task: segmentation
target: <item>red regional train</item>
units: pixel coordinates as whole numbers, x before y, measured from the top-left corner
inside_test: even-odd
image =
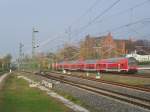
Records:
[[[67,70],[71,71],[75,70],[82,71],[88,71],[105,72],[115,72],[116,74],[116,72],[120,73],[118,72],[125,73],[136,73],[138,71],[137,66],[137,61],[133,58],[128,58],[122,57],[120,58],[112,58],[108,59],[94,60],[83,60],[67,61],[63,61],[59,63],[53,65],[54,68],[58,70]]]

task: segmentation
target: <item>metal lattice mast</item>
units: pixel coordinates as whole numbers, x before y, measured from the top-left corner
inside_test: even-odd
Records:
[[[19,43],[19,70],[21,68],[23,56],[23,49],[24,45],[21,43]]]
[[[32,59],[34,57],[35,53],[35,38],[34,31],[34,27],[32,30]]]
[[[38,33],[38,29],[37,31],[34,27],[32,30],[32,59],[35,55],[35,50],[37,46],[36,47],[35,37],[35,33]]]

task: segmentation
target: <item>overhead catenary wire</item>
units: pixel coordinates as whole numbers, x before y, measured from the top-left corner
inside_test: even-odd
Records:
[[[66,41],[64,39],[59,36],[63,36],[61,35],[65,33],[61,33],[58,35],[50,36],[54,38],[49,38],[46,40],[42,42],[38,45],[40,47],[37,48],[38,50],[42,48],[44,46],[51,42],[53,42],[53,44],[56,40],[57,37],[57,40],[64,41]],[[28,48],[24,51],[27,53],[31,52],[30,51]]]
[[[109,7],[105,10],[99,15],[94,18],[95,21],[97,19],[108,11],[121,0],[118,0],[116,1]],[[41,42],[43,43],[39,46],[43,46],[52,41],[52,40],[57,38],[58,37],[60,36],[56,36],[56,38],[45,40],[47,41]],[[96,0],[94,4],[86,11],[86,13],[92,9],[97,2],[98,4],[98,0]],[[100,1],[99,0],[99,2],[100,2]],[[90,23],[91,25],[91,22]]]
[[[87,25],[89,25],[87,27],[91,25],[96,22],[96,20],[98,20],[101,16],[104,15],[107,12],[112,8],[110,7],[110,9],[108,7],[107,10],[105,9],[101,14],[103,15],[99,15],[97,16],[91,21]],[[53,42],[53,40],[57,39],[59,36],[54,36],[54,38],[49,38],[48,41],[47,40],[43,42],[39,45],[40,46],[40,48],[48,44],[48,43]],[[150,1],[150,0],[147,0],[143,2],[136,5],[130,8],[130,9],[128,9],[124,11],[125,12],[132,9],[131,8],[134,9],[145,4],[147,1]],[[117,4],[120,0],[115,1],[112,5],[114,5]],[[91,10],[94,5],[98,0],[95,1],[95,3],[93,4],[93,6],[91,6],[91,8],[89,8],[89,11]],[[121,15],[123,13],[123,11],[122,12],[120,12]],[[84,26],[86,30],[86,26]],[[119,14],[118,12],[116,15]],[[88,12],[88,9],[86,13]],[[105,19],[103,19],[105,21]],[[81,29],[84,30],[84,29]],[[64,32],[62,33],[63,34]],[[105,13],[103,14],[103,13]],[[108,18],[109,19],[109,17]],[[95,19],[97,19],[95,20]],[[107,10],[108,10],[108,11]],[[114,15],[115,16],[115,15]],[[100,16],[100,17],[99,17]],[[97,17],[98,17],[98,18]],[[82,18],[81,18],[82,19]],[[78,20],[77,20],[78,21]],[[83,27],[82,28],[83,28]]]
[[[144,22],[150,22],[150,18],[142,18],[142,19],[135,21],[134,22],[125,24],[114,28],[110,29],[106,31],[106,30],[103,32],[98,33],[98,35],[106,33],[109,31],[114,31],[119,30],[123,28],[131,26],[137,24]]]
[[[119,12],[106,17],[107,18],[102,18],[102,19],[96,22],[97,23],[102,23],[100,22],[105,21],[111,19],[113,18],[111,17],[118,17],[118,16],[128,12],[135,9],[136,8],[137,8],[144,5],[148,2],[150,2],[150,0],[145,0],[145,1],[135,5],[129,8]]]
[[[75,23],[77,23],[85,16],[91,11],[93,11],[91,10],[97,6],[95,5],[97,5],[103,0],[96,0],[84,13],[78,18],[70,25],[68,26],[72,27]]]
[[[89,22],[87,22],[89,23],[84,26],[80,28],[80,32],[77,33],[76,35],[77,35],[87,28],[94,23],[94,22],[105,14],[116,5],[121,1],[119,0],[117,0],[114,2],[107,8],[101,13],[95,17]]]
[[[85,11],[86,12],[82,15],[70,25],[69,26],[70,30],[72,26],[72,25],[80,21],[82,18],[84,16],[89,12],[101,1],[103,0],[97,0]],[[60,34],[58,35],[52,36],[55,38],[49,38],[41,43],[39,47],[41,47],[49,43],[50,42],[51,42],[55,39],[59,37]],[[62,32],[60,33],[62,34],[64,33]]]
[[[112,17],[118,17],[118,15],[121,15],[129,11],[131,11],[132,8],[132,10],[141,6],[142,6],[148,2],[150,2],[150,0],[145,0],[145,1],[137,4],[129,8],[124,10],[112,15],[108,16],[106,17],[108,18],[103,18],[96,22],[94,23],[102,23],[100,22],[105,21],[109,19],[112,19]],[[83,33],[83,29],[84,30],[89,26],[93,24],[93,22],[90,23],[89,21],[89,24],[88,24],[85,26],[79,29],[81,31],[77,31],[77,34],[76,32],[75,36],[81,33],[82,31]],[[95,21],[96,21],[96,20],[95,19]]]
[[[123,11],[120,11],[120,12],[110,16],[104,19],[102,19],[98,22],[104,21],[113,17],[115,17],[119,15],[127,12],[131,10],[132,9],[134,9],[143,5],[150,1],[150,0],[145,0],[145,1],[135,5],[132,7]],[[85,14],[87,13],[91,10],[92,10],[95,4],[99,2],[97,1],[101,1],[100,0],[96,0],[93,4],[88,10],[74,22],[70,25],[68,26],[70,26],[75,23],[79,21],[79,18],[82,19],[80,18],[84,16],[83,15],[87,15]],[[53,42],[50,40],[56,39],[58,39],[56,38],[60,36],[54,36],[54,38],[50,39],[52,38],[47,39],[46,41],[42,42],[42,46],[40,44],[41,47],[47,44],[50,42]],[[121,0],[117,0],[115,3],[120,1]],[[93,22],[89,22],[90,24],[89,25]],[[98,16],[97,15],[97,17],[98,17]],[[85,26],[84,25],[84,27],[85,27]],[[79,32],[78,33],[79,35]],[[62,34],[63,34],[63,33],[62,32]],[[76,33],[76,35],[77,35],[77,34]]]
[[[124,10],[117,13],[113,14],[109,16],[106,16],[106,18],[103,18],[98,21],[95,21],[94,24],[99,23],[100,23],[107,20],[112,19],[112,17],[118,17],[118,16],[128,12],[128,11],[132,11],[137,8],[139,8],[139,7],[144,5],[149,2],[150,2],[150,0],[146,0],[143,2],[139,2],[141,3],[136,4],[133,6]],[[83,32],[84,31],[76,31],[75,35],[73,36],[77,36],[79,34]],[[130,22],[132,22],[131,18],[130,18]],[[131,14],[132,15],[130,17],[134,15]],[[87,28],[83,29],[84,30]],[[144,22],[143,23],[144,25]],[[91,25],[92,25],[92,24],[91,23]]]
[[[97,3],[99,3],[103,0],[97,0],[85,11],[86,12],[82,15],[70,25],[68,26],[71,28],[73,24],[74,24],[80,21],[82,18],[84,16],[89,12],[97,5],[99,4]],[[39,46],[39,48],[40,48],[45,45],[49,43],[49,42],[53,42],[55,39],[60,37],[60,34],[58,35],[52,36],[55,38],[49,38],[41,43]],[[63,33],[64,32],[61,33],[62,35]]]
[[[102,1],[104,0],[95,0],[93,4],[80,16],[69,25],[67,29],[66,27],[65,33],[67,33],[69,37],[68,41],[69,39],[69,43],[72,36],[72,30],[73,26],[77,23],[77,24],[89,13]]]
[[[141,26],[135,29],[135,28],[128,27],[124,25],[120,25],[123,26],[121,28],[117,27],[119,28],[116,27],[116,30],[115,29],[115,28],[113,28],[114,30],[112,31],[115,31],[115,32],[112,32],[116,35],[116,33],[114,33],[117,31],[118,32],[117,30],[120,30],[124,28],[128,28],[128,32],[125,34],[127,35],[134,32],[135,33],[139,35],[140,34],[142,33],[138,32],[138,29],[140,31],[149,25],[150,25],[150,18],[143,18],[145,19],[140,19],[142,20],[136,23],[137,24],[127,23],[132,25],[129,26],[138,25],[138,26],[141,25]],[[123,35],[117,35],[117,37],[121,37]],[[146,37],[142,35],[143,36],[140,35],[140,37]],[[109,31],[111,31],[110,28]],[[105,32],[106,34],[106,31]],[[103,33],[104,33],[104,32],[103,31]],[[131,37],[131,36],[130,35],[130,37]]]

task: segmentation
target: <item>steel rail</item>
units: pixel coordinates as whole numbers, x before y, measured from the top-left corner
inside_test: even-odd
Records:
[[[106,96],[111,98],[116,99],[120,101],[121,101],[131,104],[144,108],[150,110],[150,100],[148,100],[137,97],[129,95],[116,92],[109,90],[104,89],[89,85],[90,84],[85,84],[77,82],[70,80],[65,79],[65,76],[61,77],[63,76],[59,77],[55,76],[49,74],[47,75],[42,75],[42,76],[55,80],[71,85],[79,88],[87,90],[91,92],[96,93],[100,95]]]
[[[135,85],[137,86],[122,83],[111,81],[106,80],[102,79],[98,79],[91,77],[82,76],[80,75],[81,76],[73,75],[67,75],[67,76],[80,78],[89,80],[103,83],[108,84],[109,84],[113,85],[127,88],[132,89],[133,89],[146,92],[150,92],[150,88],[148,88],[141,86]],[[52,73],[59,74],[64,75],[64,74],[56,72],[49,72]]]

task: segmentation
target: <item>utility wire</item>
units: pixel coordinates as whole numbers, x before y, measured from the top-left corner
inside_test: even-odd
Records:
[[[91,11],[92,11],[93,8],[95,8],[95,6],[99,4],[102,0],[97,0],[84,12],[86,13],[84,13],[76,20],[70,25],[68,25],[72,27],[75,23],[77,23],[85,16]]]
[[[140,23],[146,22],[150,22],[150,18],[145,18],[141,19],[137,21],[130,23],[126,24],[113,28],[110,30],[108,31],[114,31],[119,30],[125,27],[127,27]],[[99,35],[102,34],[109,32],[107,31],[109,30],[102,32],[99,33]]]
[[[108,17],[104,19],[101,19],[99,22],[103,20],[104,20],[104,21],[113,17],[115,17],[119,15],[127,12],[131,10],[132,9],[134,9],[143,5],[150,1],[150,0],[147,0],[141,3],[137,4],[130,8],[115,14]],[[81,16],[74,22],[70,25],[76,24],[74,23],[81,21],[78,19],[80,19],[90,11],[94,8],[95,4],[98,4],[96,3],[100,2],[100,0],[96,0],[90,8]],[[49,43],[49,42],[53,42],[51,41],[53,40],[59,37],[60,36],[54,36],[54,38],[50,39],[50,38],[43,42],[42,41],[42,46],[43,46]],[[91,22],[87,23],[90,24],[91,24]],[[79,34],[78,32],[77,36]],[[117,1],[118,2],[121,0]]]
[[[66,33],[68,34],[69,38],[68,40],[70,41],[72,34],[71,30],[72,28],[75,24],[80,22],[83,18],[85,16],[90,12],[94,9],[92,8],[94,8],[103,0],[95,0],[95,1],[84,13],[71,24],[70,24],[65,32]]]
[[[134,6],[123,11],[121,11],[118,13],[112,15],[106,18],[104,18],[97,22],[99,22],[99,23],[103,21],[105,21],[111,18],[112,20],[112,17],[117,17],[117,16],[125,13],[129,11],[131,11],[132,8],[132,10],[145,4],[148,2],[150,2],[150,0],[145,0],[145,1],[135,5]],[[83,30],[87,28],[87,27],[93,23],[94,22],[90,22],[85,26],[80,29]],[[80,34],[82,31],[78,32],[77,31],[76,35]],[[117,2],[117,1],[116,0],[116,2]],[[118,2],[119,2],[119,1],[118,0]]]
[[[97,0],[92,4],[93,5],[89,7],[83,15],[82,15],[75,21],[70,25],[68,26],[71,28],[73,24],[77,23],[78,22],[87,14],[100,2],[103,0]],[[58,36],[54,36],[54,38],[50,38],[45,41],[42,42],[39,47],[41,47],[49,43],[49,42],[53,42],[55,40],[53,39],[59,38],[59,34]],[[62,34],[62,33],[61,32],[61,34]]]
[[[82,30],[87,28],[89,25],[93,24],[94,21],[95,23],[95,21],[106,13],[120,1],[121,0],[118,0],[114,2],[109,8],[105,9],[102,13],[97,16],[90,22],[86,25],[87,26],[82,27]],[[138,7],[143,5],[149,1],[150,1],[150,0],[147,0],[134,6],[130,8],[120,12],[108,17],[109,18],[104,19],[104,22],[106,19],[110,19],[113,15],[114,16],[125,13],[126,12],[131,10],[131,8],[134,9]],[[80,21],[84,15],[85,15],[93,9],[96,4],[97,3],[101,0],[96,0],[92,6],[84,13],[86,14],[83,14],[83,15],[78,18],[80,19],[78,19],[74,22],[70,25],[73,25],[75,23]],[[50,38],[42,42],[40,46],[41,47],[51,42],[53,42],[53,40],[58,39],[59,36],[54,36],[54,38]],[[80,33],[82,32],[77,32],[77,35]]]
[[[110,6],[97,16],[91,21],[87,24],[79,29],[81,30],[81,31],[77,33],[77,35],[87,28],[87,27],[91,25],[98,19],[106,13],[111,9],[117,4],[121,1],[120,0],[116,0],[115,2],[110,5]]]
[[[97,0],[91,5],[93,6],[89,7],[87,11],[74,22],[70,25],[69,24],[69,28],[71,28],[73,24],[74,24],[80,21],[82,18],[84,16],[92,10],[101,0]],[[55,41],[53,40],[60,37],[58,36],[54,36],[54,38],[50,38],[45,41],[42,42],[40,46],[40,47],[45,45],[49,43],[50,42]]]
[[[142,6],[148,2],[150,2],[150,0],[145,0],[145,1],[135,5],[132,7],[119,12],[115,14],[111,15],[106,18],[104,18],[96,22],[100,22],[105,21],[109,19],[112,19],[112,17],[118,17],[118,15],[121,15],[130,11],[132,10],[130,9],[134,10],[134,9],[139,7]]]
[[[137,4],[129,8],[124,10],[112,15],[108,16],[106,17],[108,18],[103,18],[95,23],[99,22],[99,23],[103,21],[105,21],[111,19],[113,18],[111,17],[118,17],[118,15],[121,15],[129,11],[134,10],[134,9],[139,7],[142,6],[148,2],[150,2],[150,0],[145,0],[145,1]],[[78,32],[78,30],[75,35],[77,35],[81,33],[82,32]]]

